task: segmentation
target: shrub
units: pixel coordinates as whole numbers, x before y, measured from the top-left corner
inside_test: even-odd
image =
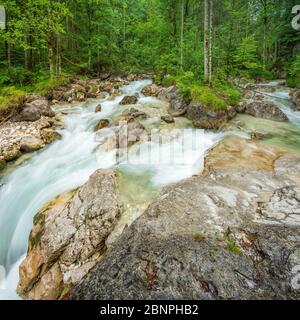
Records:
[[[0,86],[7,85],[14,85],[16,84],[22,86],[20,85],[25,85],[30,83],[33,76],[32,72],[31,72],[27,70],[22,66],[12,66],[10,67],[4,64],[4,68],[1,68],[0,73]]]
[[[237,89],[232,86],[228,84],[223,84],[218,86],[216,86],[216,88],[221,96],[222,96],[227,103],[232,106],[236,106],[240,101],[241,95],[240,97],[240,93]]]
[[[222,110],[227,109],[227,105],[225,101],[221,98],[218,95],[212,88],[205,86],[193,86],[191,89],[190,93],[190,97],[192,101],[195,101],[200,103],[206,107],[211,109],[214,110]]]
[[[5,87],[0,89],[0,108],[1,110],[6,109],[13,105],[17,104],[22,96],[23,96],[27,93],[25,91],[18,89],[12,86],[8,86],[10,87]]]
[[[287,84],[291,87],[295,87],[300,88],[300,54],[298,54],[294,60],[291,65],[288,69],[288,75]]]

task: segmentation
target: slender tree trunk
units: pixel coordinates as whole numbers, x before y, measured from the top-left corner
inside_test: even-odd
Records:
[[[126,53],[126,1],[124,1],[123,4],[123,49],[125,55]]]
[[[264,11],[263,24],[263,66],[264,70],[266,68],[267,56],[267,30],[268,16],[267,18],[268,10],[268,2],[269,1],[265,0],[263,2]]]
[[[52,79],[54,78],[55,70],[53,59],[53,47],[52,43],[51,26],[51,9],[49,5],[48,10],[48,33],[47,37],[48,55],[48,62],[49,66],[50,78]],[[51,3],[50,4],[51,6]]]
[[[204,79],[205,83],[208,83],[209,81],[209,0],[204,0]]]
[[[184,46],[184,23],[185,7],[185,0],[182,0],[181,21],[181,69],[183,72],[183,68],[184,52],[183,54]]]
[[[24,51],[24,66],[26,70],[29,70],[29,52],[27,48],[25,48]],[[27,38],[26,41],[27,43]]]
[[[57,34],[57,75],[60,77],[62,74],[62,66],[61,49],[61,35],[59,31]]]
[[[11,67],[11,45],[9,41],[6,41],[5,45],[6,47],[6,59],[9,67]]]
[[[213,65],[212,67],[213,51],[213,0],[210,0],[210,4],[209,23],[210,24],[209,27],[209,85],[212,85],[212,73]]]
[[[9,40],[6,40],[5,43],[5,53],[7,62],[9,67],[11,67],[11,46]],[[7,34],[9,30],[9,14],[7,11],[6,16],[6,29],[5,27]]]

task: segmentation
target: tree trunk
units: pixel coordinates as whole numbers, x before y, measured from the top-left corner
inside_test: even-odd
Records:
[[[212,85],[212,68],[213,50],[213,0],[210,0],[210,4],[209,23],[210,24],[209,27],[209,85]]]
[[[51,9],[49,5],[48,10],[48,32],[47,37],[48,55],[48,59],[50,78],[52,79],[54,78],[54,74],[55,70],[53,59],[53,49],[51,31]],[[50,4],[51,6],[51,3]]]
[[[185,0],[182,0],[182,4],[181,17],[181,69],[183,72],[183,66],[184,52],[183,54],[184,46],[184,17],[185,11],[184,13],[185,9]]]
[[[209,0],[204,0],[204,79],[205,83],[208,83],[209,81]]]
[[[62,66],[61,49],[61,35],[59,31],[57,34],[57,74],[60,78],[62,74]]]
[[[124,1],[123,4],[123,49],[125,55],[126,53],[126,1]]]
[[[9,41],[7,39],[5,42],[5,53],[7,62],[9,67],[11,67],[11,46]],[[7,11],[6,16],[6,31],[8,34],[9,26],[9,14]]]

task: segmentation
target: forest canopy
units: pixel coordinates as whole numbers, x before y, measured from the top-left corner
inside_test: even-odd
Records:
[[[0,30],[0,86],[26,86],[73,74],[86,75],[97,75],[108,71],[126,73],[155,72],[158,82],[169,84],[177,81],[182,84],[198,81],[226,81],[232,77],[272,79],[278,77],[287,76],[290,86],[300,86],[300,32],[292,28],[291,22],[294,16],[291,9],[300,1],[294,0],[115,0],[1,0],[0,4],[5,7],[7,16],[6,30]]]

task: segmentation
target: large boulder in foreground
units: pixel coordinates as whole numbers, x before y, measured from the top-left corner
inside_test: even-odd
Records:
[[[192,121],[194,126],[205,129],[218,129],[220,128],[227,123],[229,119],[227,111],[222,109],[218,110],[212,110],[196,102],[192,102],[187,108],[187,118]]]
[[[164,188],[157,200],[151,204],[144,214],[130,226],[82,281],[72,289],[70,299],[93,299],[97,300],[108,299],[226,299],[300,299],[300,293],[295,284],[297,269],[300,263],[300,238],[299,234],[300,220],[300,187],[286,176],[286,172],[281,163],[279,175],[264,171],[235,170],[231,169],[212,171],[206,176],[197,176]],[[285,168],[300,162],[300,158],[284,160]],[[300,171],[294,174],[300,175]]]
[[[250,115],[254,117],[261,118],[269,120],[284,122],[288,122],[288,118],[284,112],[277,106],[275,102],[267,100],[261,100],[263,101],[255,100],[247,100],[242,102],[238,105],[237,110],[241,113],[245,113]]]
[[[300,264],[299,238],[300,216],[300,158],[283,155],[280,151],[264,148],[259,144],[250,143],[239,138],[229,138],[210,151],[205,162],[205,174],[191,178],[164,188],[157,200],[153,202],[143,215],[132,225],[126,231],[82,281],[72,289],[70,299],[300,299],[300,294],[295,285],[297,273],[296,267]],[[236,168],[232,163],[236,157],[241,158],[236,162]],[[242,149],[248,150],[243,154],[239,155]]]
[[[49,203],[36,215],[30,237],[28,254],[20,267],[20,280],[17,291],[23,298],[36,300],[43,299],[59,299],[68,285],[76,283],[94,266],[106,249],[105,241],[114,229],[121,212],[121,208],[116,173],[111,170],[97,170],[90,178],[86,184],[79,189],[62,195]]]

